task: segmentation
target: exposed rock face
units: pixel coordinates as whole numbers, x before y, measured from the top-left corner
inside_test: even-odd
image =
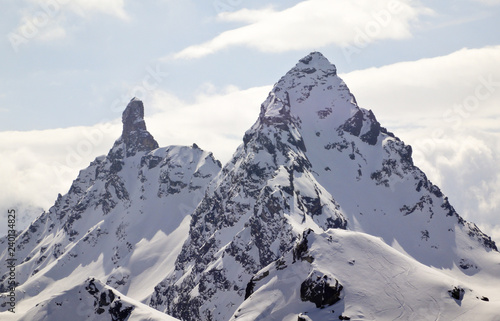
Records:
[[[133,98],[127,106],[122,115],[123,128],[122,135],[115,143],[113,149],[117,150],[119,145],[123,146],[124,155],[120,155],[121,158],[134,156],[138,152],[146,152],[151,151],[159,147],[157,142],[156,142],[151,134],[147,131],[144,119],[144,109],[143,102],[135,98]]]
[[[95,298],[94,301],[95,313],[99,315],[104,313],[108,313],[113,321],[124,321],[128,319],[134,308],[135,307],[122,303],[119,296],[115,295],[114,291],[110,289],[105,290],[101,284],[96,284],[96,280],[91,278],[87,282],[86,288],[87,292]]]
[[[68,289],[60,293],[55,293],[48,299],[38,303],[30,308],[23,316],[22,312],[17,320],[22,321],[42,320],[61,321],[71,320],[74,321],[139,321],[145,320],[156,321],[179,321],[125,296],[116,290],[91,277],[79,284],[73,285]]]
[[[53,206],[32,222],[30,226],[19,234],[16,240],[17,276],[16,281],[25,288],[36,287],[37,291],[50,291],[50,286],[58,287],[57,276],[66,274],[83,266],[96,279],[119,290],[126,295],[137,295],[141,286],[149,287],[152,292],[155,285],[165,277],[161,273],[151,274],[148,269],[173,267],[176,256],[180,250],[179,244],[186,240],[190,216],[204,194],[208,184],[220,170],[220,162],[214,159],[212,153],[204,151],[197,146],[171,146],[160,148],[146,129],[143,118],[144,108],[141,101],[133,99],[123,113],[123,133],[106,156],[97,157],[87,168],[82,170],[72,184],[67,194],[59,196]],[[8,274],[4,266],[0,266],[0,293],[7,289]],[[36,278],[44,278],[47,274],[56,281],[47,288],[37,285]],[[154,250],[155,259],[142,261],[141,255]],[[85,273],[81,273],[74,281],[84,282]],[[151,292],[144,292],[138,299],[143,300]],[[0,258],[9,254],[1,247]],[[69,285],[62,280],[62,290]]]
[[[317,308],[323,308],[327,306],[335,304],[337,302],[341,299],[340,295],[343,287],[338,280],[332,280],[326,275],[316,273],[310,275],[301,285],[300,290],[300,294],[302,301],[309,301],[315,304]]]
[[[305,261],[312,263],[314,260],[313,256],[307,255],[309,249],[307,236],[314,231],[312,229],[308,229],[304,231],[301,239],[293,249],[292,252],[293,256],[293,260],[294,262],[298,260]]]
[[[492,315],[484,310],[489,308],[489,299],[479,294],[476,289],[460,286],[450,287],[456,280],[456,274],[447,276],[446,271],[434,269],[424,265],[390,247],[380,239],[360,232],[337,229],[330,229],[324,232],[318,233],[311,230],[305,230],[292,249],[254,275],[248,284],[245,300],[235,311],[229,321],[280,320],[291,320],[294,315],[299,320],[312,321],[362,319],[369,315],[371,319],[382,320],[392,319],[417,320],[433,320],[444,316],[448,319],[474,319],[478,314]],[[471,305],[475,307],[475,311],[470,310]]]
[[[460,287],[454,287],[453,289],[448,291],[448,292],[452,298],[458,301],[462,301],[462,300],[464,296],[465,290]]]

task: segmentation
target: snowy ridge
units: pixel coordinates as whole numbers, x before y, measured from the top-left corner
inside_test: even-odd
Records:
[[[48,321],[67,321],[70,315],[73,321],[82,321],[86,320],[99,321],[141,321],[145,320],[156,321],[175,321],[176,319],[159,312],[137,301],[128,298],[114,289],[93,278],[89,278],[84,282],[64,292],[54,296],[49,299],[38,304],[29,310],[19,321],[45,320]]]
[[[135,99],[126,107],[123,118],[124,128],[122,136],[117,140],[107,156],[98,157],[89,167],[81,171],[66,195],[59,196],[53,207],[38,218],[17,237],[16,257],[18,261],[16,272],[18,307],[31,307],[44,298],[75,284],[80,284],[91,275],[128,296],[141,301],[150,295],[155,285],[163,279],[163,273],[171,269],[189,228],[190,215],[202,197],[206,186],[220,170],[220,164],[211,153],[201,150],[196,144],[190,147],[176,146],[157,148],[156,142],[145,128],[142,102]],[[1,292],[6,292],[7,273],[2,265],[1,270]],[[4,260],[8,254],[5,248],[0,257]]]
[[[355,320],[436,320],[441,318],[447,320],[498,320],[497,311],[500,311],[500,301],[493,302],[485,295],[495,292],[485,290],[449,276],[417,262],[395,250],[379,239],[364,233],[335,229],[330,229],[320,234],[307,230],[292,250],[257,273],[247,287],[247,298],[232,316],[231,321],[242,320],[281,320],[285,321],[308,320],[337,320],[341,318]],[[458,298],[452,297],[456,291]]]

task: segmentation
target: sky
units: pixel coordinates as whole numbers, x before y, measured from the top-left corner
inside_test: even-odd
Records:
[[[121,114],[130,99],[136,96],[144,101],[147,127],[161,146],[197,144],[223,162],[228,161],[248,128],[256,121],[261,104],[274,84],[303,57],[312,51],[320,51],[334,64],[361,107],[372,110],[382,125],[413,147],[415,164],[446,194],[459,214],[476,224],[500,245],[500,35],[500,0],[305,0],[276,1],[246,0],[150,0],[3,0],[0,15],[0,197],[0,235],[5,233],[7,209],[14,208],[18,211],[18,228],[24,228],[36,215],[52,206],[58,193],[65,194],[80,171],[96,157],[107,153],[121,132]]]

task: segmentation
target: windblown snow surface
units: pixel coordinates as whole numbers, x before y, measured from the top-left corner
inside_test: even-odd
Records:
[[[153,321],[173,321],[177,320],[149,307],[135,300],[129,298],[120,293],[116,290],[103,284],[97,280],[89,277],[85,282],[74,287],[37,304],[26,312],[18,321],[26,321],[38,320],[49,321],[93,321],[102,320],[125,321],[142,321],[146,320]]]
[[[499,320],[500,302],[484,301],[498,296],[498,284],[487,285],[493,278],[488,275],[473,279],[463,278],[459,279],[422,264],[390,247],[381,239],[364,233],[335,229],[317,233],[308,229],[294,249],[262,270],[253,277],[251,294],[232,316],[231,321],[270,320],[303,320],[337,320],[341,317],[348,317],[352,320]],[[328,302],[334,291],[338,291],[338,302]],[[459,299],[452,298],[451,292],[458,290]]]

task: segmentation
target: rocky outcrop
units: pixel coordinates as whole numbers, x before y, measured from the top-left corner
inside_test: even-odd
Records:
[[[110,315],[110,319],[114,321],[124,321],[128,319],[131,313],[135,307],[121,301],[120,296],[116,295],[112,289],[105,289],[102,284],[96,283],[96,279],[91,278],[87,280],[85,289],[88,293],[94,297],[94,303],[95,313],[99,315],[106,313]]]
[[[144,119],[144,109],[143,102],[135,98],[133,98],[127,106],[122,115],[123,131],[120,139],[115,144],[115,146],[123,144],[124,154],[122,157],[129,157],[134,155],[138,152],[146,152],[151,151],[159,147],[157,142],[156,142],[151,134],[147,131]]]
[[[315,304],[317,308],[324,308],[327,306],[333,305],[341,299],[341,292],[343,288],[337,279],[333,280],[326,275],[318,273],[313,273],[300,285],[300,296],[302,301],[307,301],[311,302]]]

